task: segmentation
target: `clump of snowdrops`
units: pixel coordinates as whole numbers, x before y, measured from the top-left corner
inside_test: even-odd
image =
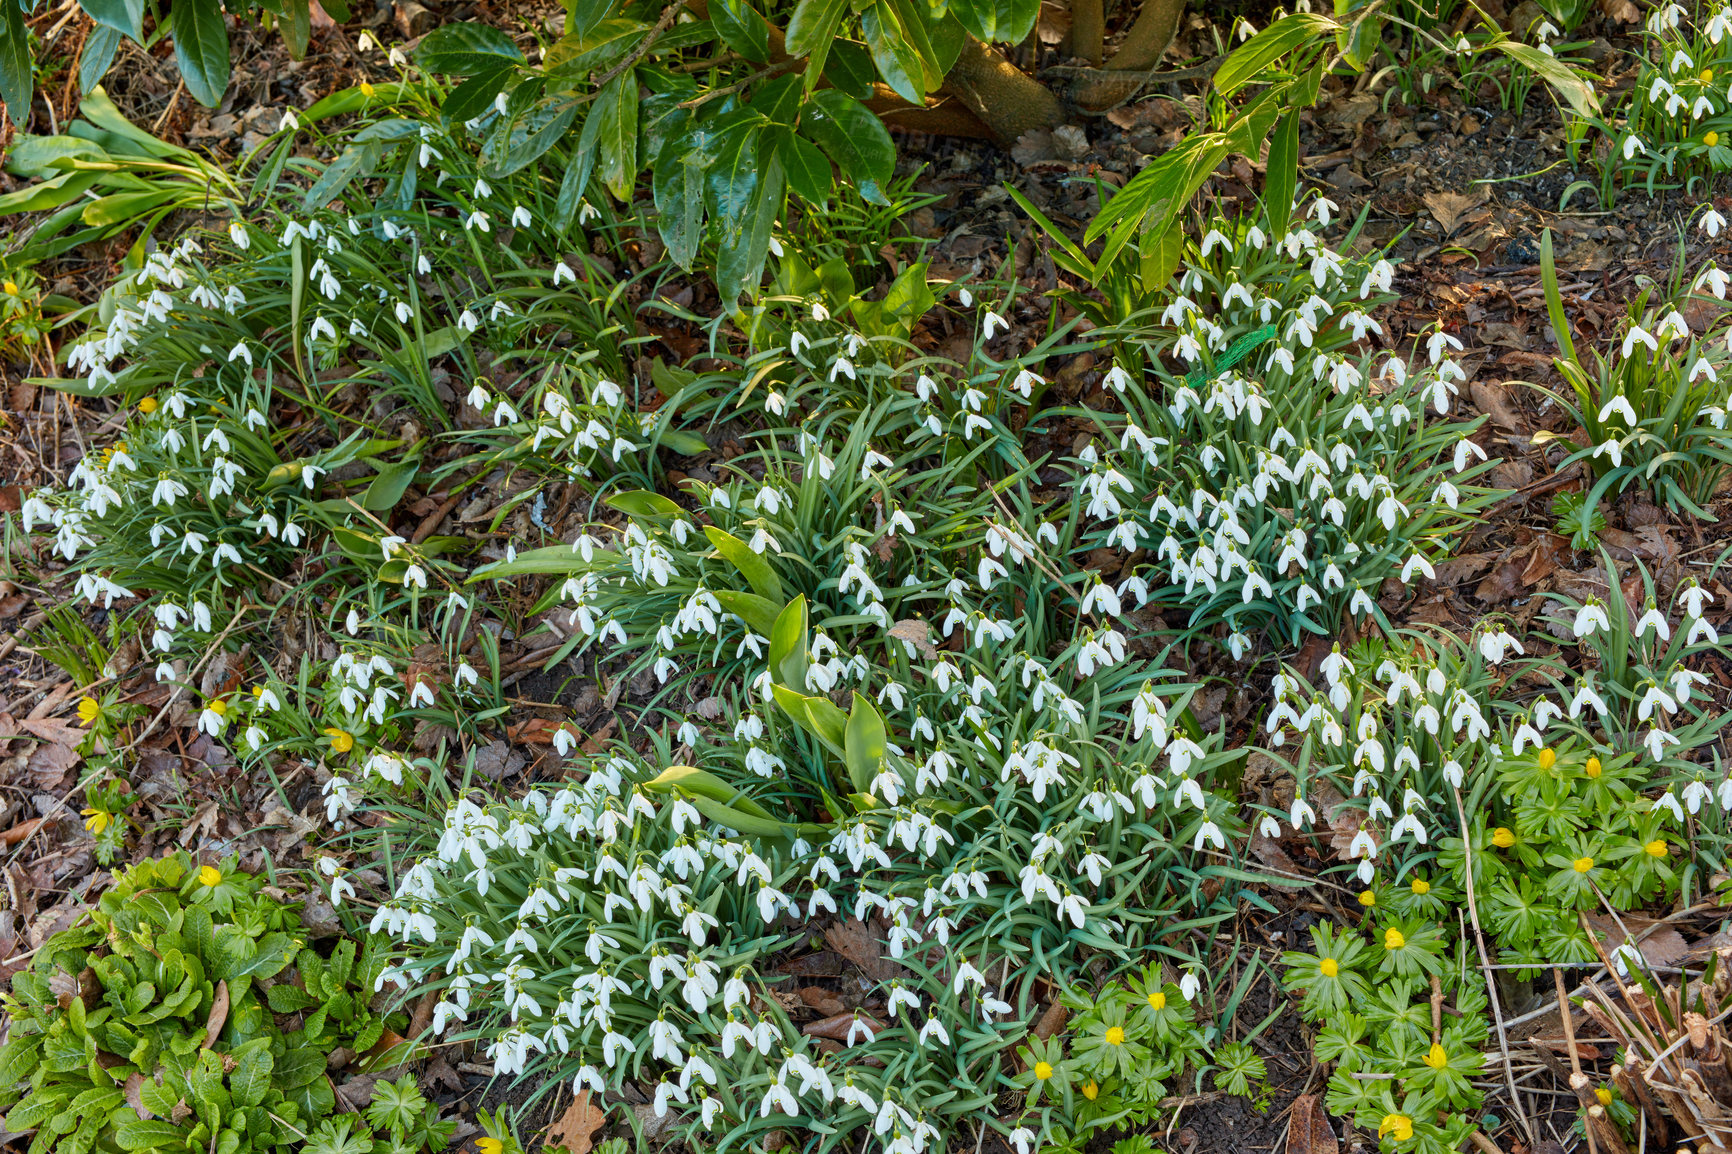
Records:
[[[1034,508],[1015,471],[990,481],[995,433],[947,426],[912,441],[910,413],[941,385],[915,377],[914,392],[768,432],[717,481],[690,485],[679,499],[630,491],[612,497],[615,519],[480,570],[432,616],[448,629],[500,579],[555,578],[538,611],[585,652],[655,675],[669,695],[696,683],[723,704],[716,720],[671,719],[646,756],[623,746],[576,759],[578,783],[499,800],[439,760],[358,744],[349,754],[332,814],[368,803],[406,811],[450,777],[464,780],[373,925],[401,941],[400,981],[440,987],[439,1031],[485,1039],[499,1071],[534,1071],[612,1094],[631,1079],[694,1134],[754,1133],[814,1119],[901,1151],[932,1149],[961,1121],[977,1122],[1014,1078],[1009,1056],[1038,1011],[1034,984],[1100,951],[1127,962],[1174,916],[1232,900],[1204,883],[1235,880],[1230,847],[1242,832],[1234,804],[1208,787],[1230,756],[1188,718],[1189,685],[1127,639],[1120,610],[1071,570],[1066,522]],[[885,964],[860,1002],[840,1053],[826,1053],[787,1016],[764,958],[849,921],[870,924]],[[999,372],[992,406],[1024,404],[1016,373]],[[987,1116],[1026,1149],[1037,1129]],[[437,678],[430,698],[472,691]],[[573,755],[576,739],[555,734],[558,752]],[[846,357],[842,340],[814,355]]]
[[[1603,164],[1609,178],[1619,184],[1642,183],[1651,195],[1659,184],[1683,181],[1692,190],[1711,175],[1732,168],[1732,50],[1732,6],[1709,4],[1694,11],[1671,1],[1648,9],[1641,32],[1644,49],[1639,73],[1631,92],[1623,123],[1601,125],[1610,142]]]
[[[1654,288],[1641,292],[1628,308],[1628,324],[1620,339],[1604,353],[1578,348],[1570,333],[1553,265],[1549,233],[1542,246],[1543,276],[1553,331],[1561,334],[1555,365],[1572,389],[1558,401],[1587,434],[1589,445],[1573,449],[1558,465],[1559,470],[1581,461],[1593,480],[1584,497],[1571,505],[1578,522],[1590,525],[1601,501],[1640,487],[1668,509],[1712,520],[1705,507],[1732,463],[1732,435],[1726,428],[1732,401],[1732,382],[1720,383],[1732,360],[1732,326],[1697,338],[1681,310],[1713,298],[1724,302],[1732,278],[1710,260],[1684,289],[1681,264],[1670,293],[1656,302]],[[1698,229],[1712,238],[1727,224],[1710,205],[1698,218]]]
[[[620,360],[606,299],[596,305],[595,269],[564,244],[587,245],[582,233],[553,234],[522,206],[528,180],[490,185],[457,142],[416,130],[420,166],[439,165],[438,179],[412,186],[405,207],[349,212],[339,203],[308,211],[272,199],[256,217],[153,253],[104,295],[98,324],[68,352],[69,388],[122,402],[128,415],[119,440],[75,465],[65,489],[28,494],[21,511],[25,529],[52,529],[54,550],[75,571],[78,596],[107,609],[145,597],[149,613],[133,616],[159,681],[184,682],[191,659],[241,624],[263,582],[297,580],[309,559],[323,557],[325,584],[340,604],[364,588],[368,612],[384,601],[411,602],[431,584],[452,587],[450,554],[472,547],[461,538],[433,537],[414,544],[390,532],[385,518],[419,476],[431,489],[445,474],[427,467],[418,421],[441,427],[461,407],[487,466],[534,454],[540,468],[602,485],[622,472],[643,484],[653,480],[653,448],[673,420],[671,410],[644,420],[602,370]],[[274,734],[262,723],[290,697],[279,681],[204,701],[200,727],[218,734],[235,722],[250,748],[293,736],[350,741],[361,718],[383,723],[386,703],[410,689],[370,683],[395,676],[390,660],[375,651],[334,667],[327,695],[304,668],[299,698],[328,696],[344,705],[327,717],[316,709]],[[408,416],[385,399],[359,412],[340,395],[352,386],[409,404]],[[433,368],[443,359],[469,385],[446,397]],[[355,636],[359,614],[353,607],[331,623]],[[588,340],[543,343],[550,327]],[[510,367],[496,382],[481,375],[482,365]]]
[[[1604,781],[1573,793],[1561,769],[1552,788],[1525,782],[1519,804],[1531,827],[1582,828],[1615,792],[1651,841],[1664,829],[1678,830],[1713,795],[1732,808],[1732,784],[1703,760],[1727,720],[1706,692],[1709,681],[1694,659],[1719,647],[1716,630],[1703,616],[1713,596],[1691,578],[1676,589],[1673,615],[1660,610],[1652,577],[1643,570],[1644,606],[1632,615],[1621,593],[1579,601],[1553,594],[1561,613],[1547,623],[1577,652],[1573,660],[1528,653],[1528,645],[1493,619],[1464,644],[1447,635],[1407,635],[1335,649],[1322,660],[1316,687],[1290,669],[1276,676],[1265,726],[1275,748],[1299,742],[1291,762],[1298,786],[1287,821],[1299,830],[1317,819],[1315,782],[1325,781],[1345,798],[1344,808],[1360,818],[1345,857],[1369,886],[1385,849],[1395,849],[1389,868],[1398,880],[1444,836],[1456,833],[1463,808],[1479,813],[1493,780],[1522,781],[1521,766],[1591,763]],[[1652,887],[1638,880],[1629,894],[1649,897]]]
[[[1378,600],[1388,577],[1410,584],[1433,573],[1471,518],[1494,494],[1473,483],[1490,464],[1469,437],[1481,422],[1446,418],[1464,372],[1447,354],[1461,343],[1445,332],[1434,333],[1415,362],[1355,351],[1381,327],[1367,312],[1392,282],[1388,261],[1351,261],[1328,248],[1306,222],[1277,237],[1264,234],[1256,216],[1217,218],[1191,254],[1145,359],[1152,375],[1140,381],[1116,364],[1104,383],[1121,395],[1126,416],[1102,421],[1103,438],[1079,454],[1074,485],[1088,543],[1153,555],[1111,592],[1143,602],[1167,584],[1193,609],[1192,628],[1221,634],[1236,659],[1244,658],[1264,630],[1288,645],[1308,634],[1330,634],[1348,617],[1389,625]],[[1171,357],[1188,375],[1169,375],[1158,353]],[[1330,202],[1317,200],[1312,218],[1327,221]]]

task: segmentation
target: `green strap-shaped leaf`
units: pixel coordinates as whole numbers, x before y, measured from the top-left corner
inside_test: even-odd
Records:
[[[783,603],[786,598],[780,579],[768,562],[738,538],[715,526],[705,526],[704,533],[720,554],[737,568],[759,595],[777,604]]]
[[[1285,236],[1297,183],[1298,137],[1298,111],[1292,108],[1283,115],[1271,137],[1267,160],[1264,205],[1272,237]]]
[[[808,612],[805,596],[800,594],[786,605],[775,622],[769,636],[768,665],[775,683],[791,687],[797,692],[804,693],[808,663],[807,638]]]
[[[859,692],[854,692],[845,732],[845,758],[851,782],[857,793],[870,794],[874,780],[882,769],[886,748],[886,731],[883,719],[869,698]]]
[[[723,610],[739,617],[755,632],[767,638],[773,630],[777,617],[783,608],[781,604],[755,594],[728,590],[717,590],[712,593]]]

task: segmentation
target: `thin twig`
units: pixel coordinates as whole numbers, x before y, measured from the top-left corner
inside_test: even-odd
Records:
[[[1561,969],[1554,966],[1553,973],[1559,1012],[1561,1017],[1570,1066],[1573,1076],[1582,1075],[1581,1065],[1576,1049],[1571,1007]],[[1593,1126],[1587,1125],[1583,1127],[1587,1137],[1590,1154],[1597,1154],[1598,1149]]]
[[[1482,970],[1492,1008],[1512,1106],[1521,1122],[1530,1146],[1537,1142],[1536,1132],[1522,1105],[1514,1080],[1509,1047],[1495,981],[1489,968]],[[1477,912],[1473,882],[1473,864],[1469,823],[1466,819],[1465,808],[1458,787],[1452,787],[1458,811],[1466,863],[1466,890],[1468,910],[1482,967],[1489,967],[1489,960]]]
[[[633,66],[645,56],[658,38],[673,24],[681,10],[685,7],[687,0],[673,0],[663,11],[655,24],[645,38],[622,60],[604,73],[593,85],[593,89],[599,90],[614,78]]]
[[[677,107],[685,109],[693,109],[711,100],[741,91],[753,83],[806,65],[808,59],[801,57],[786,60],[772,64],[729,86],[708,91],[690,100],[680,103]]]

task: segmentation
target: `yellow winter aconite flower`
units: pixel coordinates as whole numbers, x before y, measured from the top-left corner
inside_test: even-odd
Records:
[[[333,748],[337,753],[349,752],[354,746],[354,737],[344,730],[333,727],[328,727],[323,731],[325,735],[331,738]]]
[[[4,290],[7,295],[15,296],[19,295],[19,289],[16,283],[9,279],[4,282]]]
[[[1425,879],[1416,877],[1412,881],[1410,887],[1412,893],[1419,896],[1423,896],[1429,893],[1431,887]]]
[[[1705,84],[1713,82],[1714,73],[1712,69],[1704,69],[1700,74],[1699,79]]]
[[[1039,1080],[1044,1081],[1050,1079],[1054,1073],[1054,1067],[1049,1063],[1043,1060],[1036,1063],[1033,1069],[1034,1074]]]
[[[101,714],[101,705],[93,698],[88,696],[81,699],[77,707],[77,716],[84,725],[88,726],[94,724]]]
[[[1602,1106],[1610,1106],[1613,1101],[1613,1096],[1611,1091],[1607,1088],[1603,1086],[1596,1088],[1595,1093],[1598,1100]]]
[[[364,97],[370,98],[376,93],[374,88],[368,81],[361,81],[358,87]]]
[[[1108,1029],[1105,1034],[1105,1040],[1109,1045],[1118,1046],[1124,1045],[1125,1037],[1125,1033],[1122,1027],[1114,1026]]]
[[[1368,889],[1363,891],[1359,894],[1357,899],[1362,906],[1369,907],[1375,906],[1376,902],[1376,897],[1374,891]]]
[[[1435,1070],[1442,1070],[1448,1063],[1448,1056],[1441,1044],[1433,1043],[1424,1059],[1425,1064]]]
[[[1320,961],[1319,970],[1323,976],[1331,978],[1337,977],[1340,971],[1340,967],[1338,961],[1333,958],[1325,958]]]
[[[490,1137],[477,1138],[476,1144],[479,1154],[503,1154],[504,1145],[501,1139]]]
[[[139,411],[148,415],[155,412],[158,407],[158,403],[154,397],[147,396],[140,401],[138,406]]]
[[[215,698],[208,703],[207,709],[221,717],[226,715],[228,707],[226,700],[221,698]]]
[[[1093,1101],[1098,1097],[1099,1091],[1099,1085],[1092,1079],[1087,1081],[1082,1085],[1081,1090],[1083,1094],[1088,1100]]]
[[[94,835],[100,835],[113,820],[112,814],[104,810],[92,807],[87,807],[80,812],[86,819],[85,828]]]
[[[1148,1003],[1154,1010],[1159,1011],[1165,1008],[1167,999],[1165,993],[1157,990],[1150,993],[1147,998]]]
[[[1658,858],[1667,857],[1669,850],[1668,843],[1663,839],[1655,839],[1645,844],[1644,849],[1649,855]]]
[[[1718,145],[1719,137],[1717,132],[1711,130],[1703,135],[1703,143],[1710,147]]]
[[[1384,940],[1385,949],[1391,951],[1400,949],[1405,946],[1405,937],[1400,930],[1392,927],[1386,930]]]
[[[1576,859],[1572,863],[1572,867],[1576,873],[1584,874],[1590,871],[1594,866],[1594,858],[1584,856]]]
[[[1516,839],[1514,833],[1506,827],[1497,827],[1493,832],[1491,840],[1494,845],[1500,848],[1507,848],[1513,845]]]
[[[198,873],[198,879],[201,884],[207,887],[215,887],[223,881],[221,871],[214,867],[207,865],[201,867]]]
[[[1602,765],[1600,761],[1597,757],[1590,757],[1587,762],[1584,769],[1585,775],[1591,779],[1596,779],[1602,774]]]
[[[1539,767],[1543,770],[1549,770],[1556,764],[1556,752],[1548,747],[1540,750],[1537,759]]]
[[[1378,1132],[1380,1138],[1386,1136],[1393,1136],[1398,1142],[1410,1140],[1413,1136],[1413,1123],[1410,1117],[1395,1112],[1384,1116],[1380,1124]]]

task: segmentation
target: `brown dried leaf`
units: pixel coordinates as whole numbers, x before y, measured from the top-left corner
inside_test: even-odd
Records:
[[[1615,921],[1609,917],[1587,913],[1586,920],[1591,930],[1601,941],[1604,950],[1609,954],[1626,941],[1625,928],[1637,939],[1637,945],[1647,965],[1666,967],[1678,965],[1687,955],[1688,948],[1680,933],[1670,926],[1658,924],[1657,920],[1633,914],[1623,914]]]
[[[856,1011],[846,1011],[805,1025],[801,1030],[805,1035],[820,1038],[829,1038],[845,1045],[857,1019],[870,1031],[875,1034],[884,1028],[883,1024],[868,1014]],[[857,1043],[864,1040],[864,1035],[856,1031],[854,1036]]]
[[[539,717],[531,717],[519,723],[507,725],[506,732],[508,740],[516,744],[552,745],[554,734],[562,727],[562,723]]]
[[[357,1074],[335,1089],[336,1101],[342,1113],[360,1113],[371,1102],[376,1079],[375,1075]]]
[[[884,956],[884,945],[866,924],[856,919],[836,923],[824,932],[825,945],[841,955],[871,980],[882,981],[904,976],[904,968]]]
[[[1472,195],[1440,190],[1425,194],[1422,199],[1427,208],[1442,228],[1446,237],[1454,233],[1464,222],[1469,213],[1480,205],[1484,195]],[[1371,111],[1375,111],[1376,100],[1373,96]]]
[[[1307,1094],[1296,1098],[1293,1103],[1287,1145],[1288,1154],[1339,1154],[1339,1144],[1316,1094]]]
[[[1267,837],[1259,831],[1252,834],[1248,847],[1253,855],[1267,867],[1283,873],[1300,874],[1300,868],[1276,839]]]
[[[230,1007],[230,994],[225,980],[219,980],[216,985],[212,1006],[207,1019],[203,1048],[208,1049],[212,1046],[226,1022]]]
[[[1488,606],[1496,606],[1512,599],[1522,591],[1521,576],[1525,568],[1524,560],[1510,559],[1501,563],[1479,583],[1475,591],[1475,597]]]
[[[1043,1040],[1050,1038],[1064,1027],[1069,1013],[1060,1001],[1054,1000],[1043,1013],[1034,1029],[1035,1036]]]
[[[914,646],[923,658],[930,660],[937,659],[937,650],[931,639],[931,626],[927,621],[917,618],[900,620],[894,623],[888,631],[890,636]]]
[[[141,1120],[150,1120],[156,1116],[146,1108],[141,1099],[141,1089],[145,1079],[142,1073],[135,1072],[128,1077],[123,1087],[123,1095],[125,1103],[133,1109]]]
[[[593,1147],[594,1133],[606,1124],[606,1115],[603,1109],[591,1102],[590,1091],[586,1090],[576,1095],[572,1103],[548,1130],[550,1144],[571,1154],[587,1154]]]
[[[817,1013],[824,1016],[833,1016],[844,1012],[849,1008],[835,992],[818,986],[805,986],[798,990],[799,997]]]
[[[1488,381],[1474,381],[1470,386],[1470,394],[1474,405],[1479,411],[1488,415],[1494,423],[1513,431],[1524,429],[1526,425],[1511,389],[1506,384]]]
[[[1435,583],[1440,587],[1449,588],[1463,583],[1487,569],[1500,555],[1496,550],[1462,555],[1437,563]]]

